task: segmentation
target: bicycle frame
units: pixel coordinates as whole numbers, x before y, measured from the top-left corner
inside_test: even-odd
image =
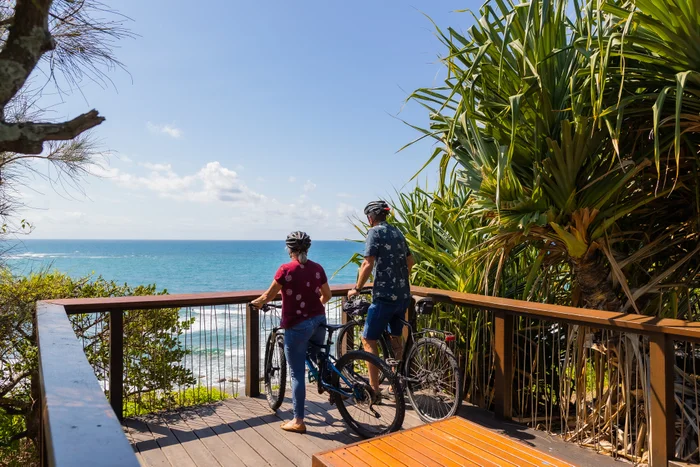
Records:
[[[330,348],[333,343],[331,339],[333,335],[327,330],[328,338],[326,344],[320,345],[310,342],[306,353],[305,360],[306,366],[309,371],[309,379],[315,377],[318,382],[319,392],[327,391],[336,393],[346,397],[351,397],[355,396],[354,394],[335,387],[326,378],[323,369],[327,368],[338,375],[348,387],[353,387],[352,383],[338,370],[335,364],[336,360],[330,353]],[[310,349],[316,347],[316,355],[323,355],[323,359],[321,363],[324,368],[320,368],[312,359]],[[278,327],[272,329],[272,333],[284,335],[284,329]]]

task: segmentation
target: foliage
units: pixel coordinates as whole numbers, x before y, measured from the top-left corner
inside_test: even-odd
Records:
[[[12,214],[22,205],[18,187],[37,176],[62,189],[80,189],[79,183],[94,164],[100,164],[103,160],[95,143],[86,132],[105,121],[95,109],[67,121],[52,121],[51,114],[55,109],[47,109],[42,98],[48,92],[64,97],[84,87],[85,81],[92,81],[103,87],[112,83],[106,72],[123,67],[114,54],[117,41],[133,36],[125,27],[128,19],[111,10],[99,0],[22,0],[0,2],[0,60],[4,64],[0,69],[0,170],[3,176],[0,180],[0,223],[3,232],[25,232],[32,227],[25,219],[17,223]]]
[[[0,428],[3,438],[0,442],[5,445],[23,437],[36,438],[38,427],[38,384],[36,339],[33,322],[36,301],[60,298],[81,298],[159,294],[154,285],[133,287],[91,277],[76,280],[58,272],[45,272],[17,278],[6,271],[0,274],[0,368],[3,384],[0,388],[0,421],[5,422]],[[129,404],[126,409],[139,412],[142,401],[149,399],[151,404],[163,405],[186,402],[198,394],[195,389],[178,397],[175,388],[182,385],[193,385],[197,382],[191,373],[180,364],[186,352],[179,347],[177,338],[191,325],[192,320],[179,320],[179,309],[165,309],[151,312],[142,310],[125,313],[125,397]],[[78,337],[83,340],[86,354],[100,380],[105,381],[107,374],[109,326],[106,313],[71,316]]]
[[[486,3],[465,35],[453,28],[435,29],[446,50],[442,60],[448,75],[441,87],[418,89],[409,98],[429,110],[430,128],[416,128],[438,144],[427,161],[440,160],[440,184],[434,192],[420,188],[396,196],[393,221],[403,232],[417,260],[412,279],[413,284],[506,297],[694,320],[700,317],[698,294],[700,191],[697,150],[700,143],[700,53],[696,45],[700,34],[700,15],[693,0],[670,0],[662,8],[653,0],[586,2],[559,0],[535,0],[525,3],[497,0]],[[527,421],[550,430],[557,425],[565,437],[643,462],[648,449],[646,432],[649,370],[644,342],[636,336],[518,317],[515,341],[514,410]],[[456,332],[459,359],[465,368],[465,393],[471,401],[489,407],[493,391],[493,325],[489,312],[450,306],[429,319],[430,325]],[[683,422],[675,448],[679,458],[697,458],[698,408],[689,387],[696,383],[694,348],[676,346],[676,413]]]
[[[480,20],[464,36],[451,28],[437,33],[448,50],[443,60],[449,75],[442,87],[418,90],[410,97],[430,110],[431,126],[423,133],[441,142],[432,157],[441,157],[444,171],[451,160],[457,162],[461,180],[471,191],[472,212],[486,221],[483,253],[491,263],[526,242],[540,251],[547,265],[566,264],[574,282],[572,301],[593,308],[658,313],[662,306],[663,283],[672,283],[686,306],[698,266],[698,215],[695,149],[699,142],[696,129],[688,123],[681,123],[684,145],[675,145],[673,133],[663,128],[675,125],[670,105],[663,106],[663,98],[671,98],[672,89],[686,98],[675,100],[675,120],[689,119],[698,113],[698,94],[690,85],[696,78],[690,60],[682,61],[676,53],[668,60],[648,43],[665,43],[671,33],[658,27],[654,2],[605,2],[600,10],[591,3],[540,0],[521,4],[498,2],[484,6]],[[669,27],[675,26],[677,34],[696,21],[692,2],[679,0],[679,16]],[[661,122],[660,131],[650,133],[655,121]],[[677,152],[676,159],[658,155]],[[669,79],[680,84],[670,89]],[[697,24],[684,37],[694,34]]]

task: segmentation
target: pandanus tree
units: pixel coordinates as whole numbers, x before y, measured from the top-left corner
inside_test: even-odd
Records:
[[[567,263],[573,281],[572,302],[589,308],[657,312],[659,303],[654,297],[667,282],[690,284],[696,266],[698,209],[696,200],[698,95],[691,87],[698,65],[678,51],[666,60],[664,48],[675,48],[677,44],[693,44],[698,25],[692,1],[677,0],[687,5],[665,16],[687,15],[667,22],[654,16],[658,10],[653,1],[632,3],[610,2],[597,9],[577,2],[538,0],[520,4],[498,2],[484,6],[481,18],[463,35],[452,29],[437,32],[448,51],[443,60],[449,74],[442,87],[417,90],[411,97],[429,109],[431,124],[424,135],[440,141],[432,157],[441,157],[444,171],[455,160],[463,182],[471,191],[477,214],[487,220],[489,231],[482,253],[499,256],[526,242],[539,250],[544,264]],[[696,45],[687,46],[693,56]]]
[[[698,154],[700,147],[700,15],[693,0],[654,0],[582,2],[575,0],[534,0],[524,3],[497,0],[486,4],[472,27],[463,34],[454,29],[435,29],[447,50],[442,59],[448,74],[442,86],[417,90],[410,97],[430,111],[430,125],[421,136],[438,142],[430,160],[440,159],[442,182],[435,194],[418,191],[400,196],[395,206],[402,227],[420,258],[414,278],[426,285],[456,285],[463,290],[607,310],[698,319],[697,293],[700,205]],[[519,321],[515,359],[526,363],[518,379],[520,400],[513,403],[520,415],[546,416],[545,426],[551,427],[552,406],[562,414],[558,422],[566,436],[597,444],[609,438],[608,450],[640,461],[647,450],[645,408],[649,373],[640,336],[610,334],[544,322]],[[687,389],[697,384],[697,372],[682,371],[694,356],[678,348],[677,402],[684,427],[696,427],[700,417]],[[682,428],[675,448],[682,458],[697,456],[698,429]],[[533,341],[543,345],[550,359],[542,368],[544,379],[535,375],[537,360],[527,350]],[[577,415],[577,428],[570,433],[566,420],[572,408]],[[490,333],[473,325],[466,334]],[[454,170],[456,181],[447,178]]]

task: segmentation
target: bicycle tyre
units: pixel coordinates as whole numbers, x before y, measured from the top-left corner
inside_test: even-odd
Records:
[[[280,407],[283,401],[286,387],[287,373],[287,369],[286,356],[284,352],[284,346],[283,342],[284,334],[277,331],[269,334],[266,346],[265,356],[264,381],[267,401],[271,409],[275,411]],[[275,360],[275,352],[277,352],[277,363]]]
[[[347,335],[347,341],[345,345],[346,353],[353,350],[364,351],[364,347],[361,339],[364,323],[363,321],[354,320],[349,322],[339,330],[336,340],[336,359],[340,359],[343,355],[343,340]],[[391,347],[387,342],[384,333],[378,341],[379,357],[383,360],[393,357]]]
[[[393,418],[385,428],[372,431],[366,428],[350,414],[348,401],[358,402],[357,397],[347,398],[333,391],[334,401],[343,419],[351,430],[364,439],[371,438],[399,430],[403,423],[405,415],[405,401],[400,381],[397,375],[393,373],[383,360],[365,351],[350,351],[341,357],[334,366],[342,373],[346,368],[355,368],[359,360],[369,364],[375,365],[384,376],[385,384],[393,390],[394,398],[392,410],[391,404],[382,402],[375,407],[386,408],[383,412],[388,415],[393,412]],[[335,388],[341,388],[339,373],[334,371],[332,375],[332,383]],[[356,384],[369,386],[369,381],[362,377],[362,381]],[[359,404],[366,404],[366,401],[359,400]]]
[[[406,388],[411,405],[421,419],[427,423],[445,419],[456,414],[462,402],[462,373],[459,367],[458,362],[452,351],[445,342],[435,338],[425,337],[415,342],[411,348],[405,363],[404,372],[406,379]],[[453,390],[453,402],[447,406],[440,408],[441,402],[437,388],[441,387],[440,381],[435,379],[438,373],[446,373],[450,381],[450,386]],[[443,359],[438,369],[418,365],[422,353],[430,353],[432,348],[433,353]],[[427,385],[418,386],[413,380],[422,377],[427,378],[428,392],[434,395],[417,394]],[[416,374],[421,370],[423,374]]]

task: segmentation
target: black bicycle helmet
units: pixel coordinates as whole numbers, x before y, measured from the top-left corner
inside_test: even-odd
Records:
[[[286,239],[286,244],[287,248],[291,251],[298,252],[306,251],[310,248],[311,244],[311,238],[304,232],[300,231],[296,231],[289,234]]]
[[[372,201],[365,206],[364,211],[364,215],[377,215],[383,213],[388,213],[391,209],[389,205],[385,201],[381,200]]]
[[[360,295],[356,295],[343,303],[342,308],[345,313],[351,316],[365,316],[367,313],[371,303],[368,299]]]

